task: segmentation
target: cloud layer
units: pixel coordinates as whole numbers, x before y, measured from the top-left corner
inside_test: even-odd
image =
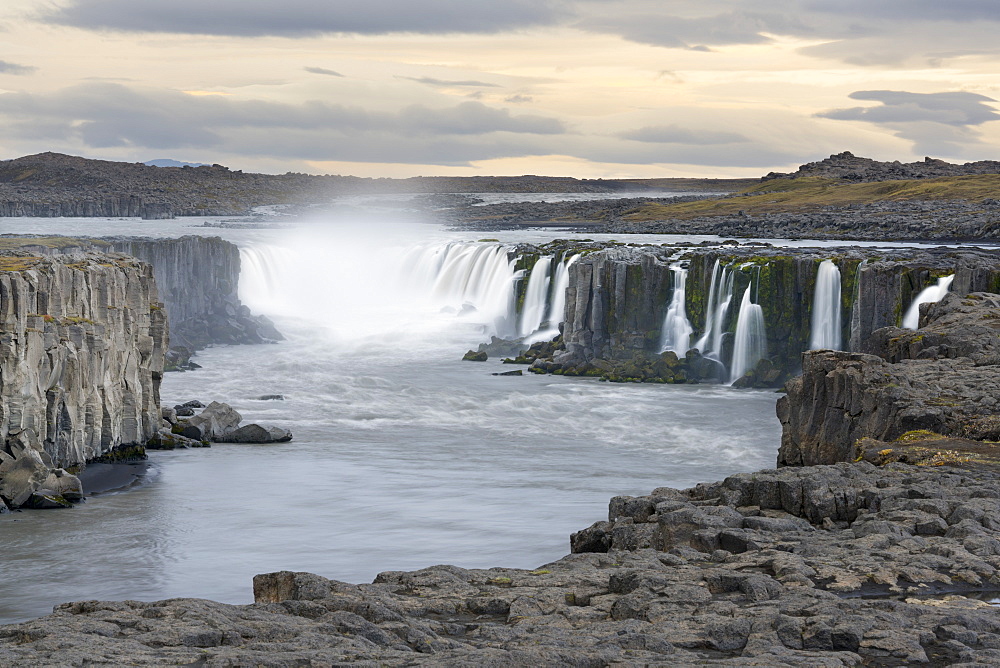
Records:
[[[552,24],[561,16],[560,3],[555,0],[492,0],[488,2],[471,2],[467,0],[325,0],[284,0],[280,2],[260,2],[244,0],[158,0],[137,2],[133,0],[74,0],[68,4],[43,13],[40,17],[46,22],[93,30],[105,30],[220,35],[251,37],[267,35],[293,37],[332,33],[382,34],[404,32],[432,34],[457,33],[491,33],[528,26]]]

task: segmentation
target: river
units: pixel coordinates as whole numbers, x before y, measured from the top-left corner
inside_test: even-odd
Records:
[[[461,362],[461,355],[484,339],[482,325],[428,299],[399,270],[402,257],[416,245],[475,239],[485,234],[449,231],[431,221],[370,208],[364,218],[317,221],[276,230],[204,229],[202,220],[4,219],[0,232],[164,236],[217,234],[272,260],[245,277],[241,297],[256,311],[270,315],[288,340],[273,345],[213,347],[198,354],[199,371],[166,374],[161,393],[165,406],[192,399],[229,402],[248,419],[292,429],[294,441],[279,445],[217,445],[209,449],[150,453],[150,470],[142,483],[128,490],[92,496],[72,510],[23,512],[0,516],[0,623],[47,614],[54,604],[72,600],[199,597],[234,603],[250,602],[252,575],[277,570],[305,570],[348,582],[370,581],[378,572],[449,563],[465,567],[536,567],[567,554],[569,534],[606,517],[608,499],[619,494],[644,494],[659,486],[683,487],[773,465],[781,432],[774,414],[775,393],[722,387],[619,384],[553,376],[498,377],[491,374],[511,369],[496,362]],[[488,234],[503,241],[542,241],[570,233],[532,230]],[[284,401],[259,400],[270,393],[284,395]],[[629,241],[663,240],[630,236]]]

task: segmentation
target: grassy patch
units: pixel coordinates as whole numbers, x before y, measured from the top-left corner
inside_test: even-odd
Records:
[[[649,204],[630,212],[625,218],[638,221],[674,218],[682,219],[706,216],[734,215],[741,211],[749,215],[815,210],[827,207],[839,207],[868,204],[881,201],[956,200],[978,200],[995,196],[1000,190],[1000,175],[993,174],[916,180],[903,180],[866,183],[851,183],[819,177],[808,177],[796,179],[776,179],[757,184],[742,191],[737,196],[670,204]]]

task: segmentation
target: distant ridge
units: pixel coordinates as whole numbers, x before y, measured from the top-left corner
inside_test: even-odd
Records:
[[[166,158],[152,160],[142,163],[147,166],[160,167],[199,167],[210,166],[208,163],[196,163],[184,162]]]
[[[867,158],[855,156],[849,150],[822,160],[801,165],[797,171],[790,173],[770,172],[761,180],[819,177],[837,179],[852,182],[874,182],[898,180],[907,180],[1000,173],[1000,161],[982,161],[956,164],[933,158],[925,157],[923,161],[904,163],[898,161],[882,162]]]
[[[317,176],[291,172],[279,175],[247,173],[218,164],[204,165],[161,159],[143,163],[113,162],[47,152],[0,162],[0,217],[13,216],[57,217],[138,216],[153,218],[205,215],[220,216],[246,214],[257,206],[283,204],[306,206],[327,204],[339,196],[359,194],[417,193],[520,193],[571,192],[604,193],[647,191],[731,191],[751,185],[752,180],[663,178],[659,179],[579,179],[570,177],[520,176],[373,178],[335,175]]]

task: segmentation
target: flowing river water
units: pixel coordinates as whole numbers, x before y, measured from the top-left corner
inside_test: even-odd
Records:
[[[659,486],[683,487],[773,465],[781,432],[774,414],[775,393],[708,385],[674,386],[620,384],[554,376],[497,377],[491,374],[513,368],[494,362],[460,362],[462,354],[484,340],[482,325],[422,295],[420,285],[398,271],[403,259],[416,245],[489,236],[505,241],[546,241],[560,232],[463,233],[422,222],[384,223],[376,216],[357,221],[314,222],[280,230],[237,230],[196,227],[202,220],[8,219],[0,223],[0,232],[154,236],[221,235],[246,248],[241,296],[255,311],[270,315],[288,340],[274,345],[213,347],[198,354],[199,371],[166,374],[161,393],[165,406],[193,399],[229,402],[249,420],[292,429],[294,441],[278,445],[217,445],[209,449],[150,453],[150,469],[142,483],[127,490],[92,496],[72,510],[22,512],[0,516],[0,623],[47,614],[54,604],[72,600],[200,597],[235,603],[252,602],[251,580],[254,574],[278,570],[305,570],[348,582],[370,581],[378,572],[449,563],[465,567],[536,567],[567,554],[569,534],[605,517],[609,498],[619,494],[644,494]],[[259,400],[270,393],[284,395],[285,401]]]

